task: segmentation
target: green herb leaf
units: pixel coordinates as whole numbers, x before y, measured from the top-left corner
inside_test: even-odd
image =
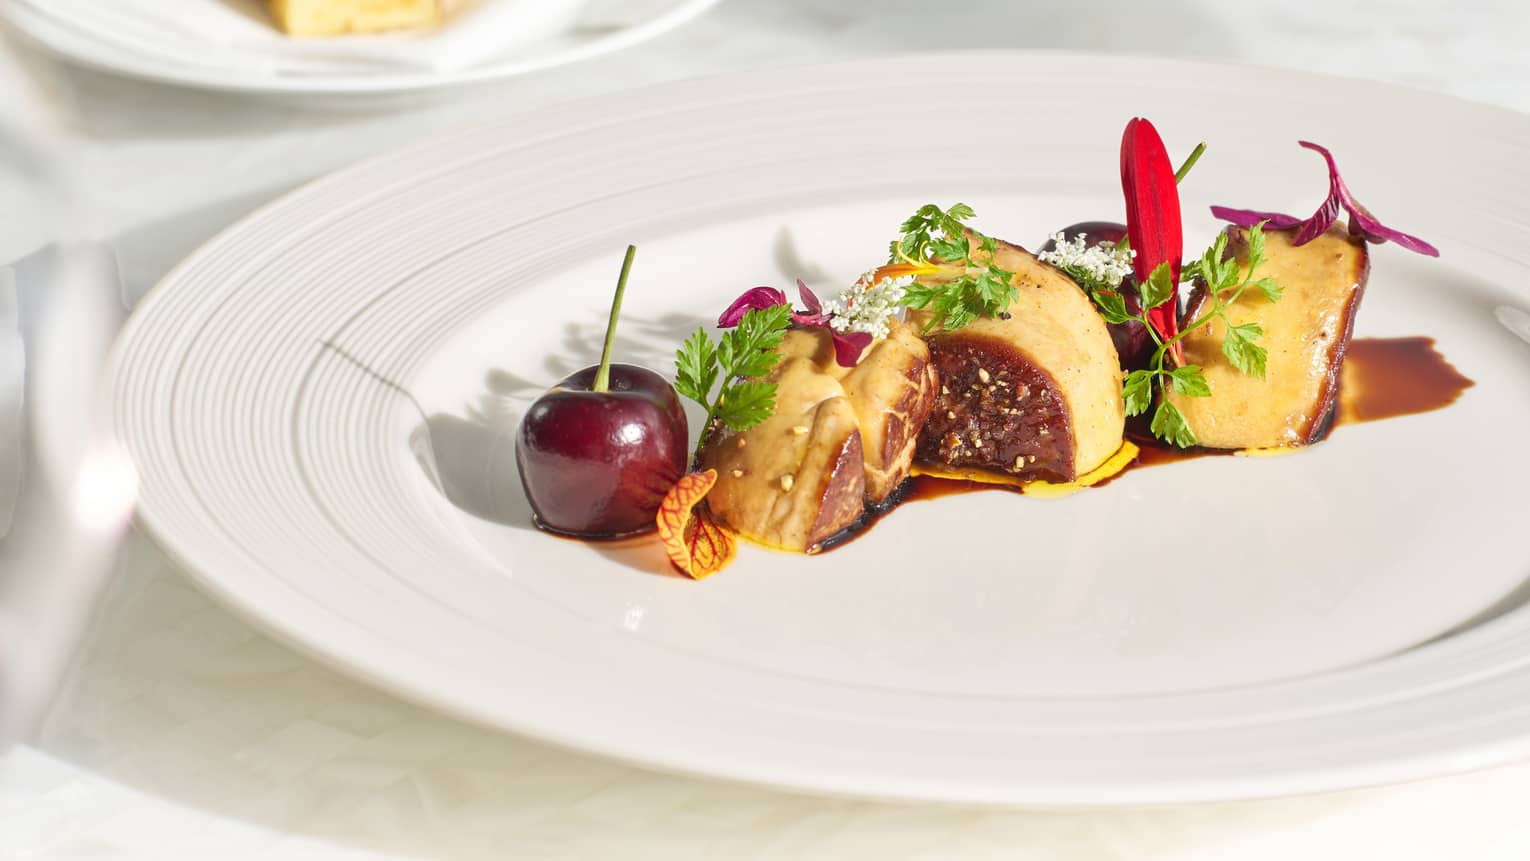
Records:
[[[774,411],[777,384],[757,381],[742,381],[727,388],[717,407],[716,417],[731,429],[739,431],[745,430],[769,418]]]
[[[1186,365],[1167,372],[1174,392],[1179,395],[1191,397],[1211,397],[1211,390],[1202,370],[1199,365]]]
[[[1228,326],[1222,344],[1222,351],[1232,365],[1242,373],[1263,379],[1265,375],[1267,354],[1266,350],[1254,342],[1263,334],[1262,327],[1256,323],[1248,323],[1236,326]]]
[[[980,317],[996,317],[1005,312],[1016,298],[1017,290],[1013,284],[1014,274],[992,263],[991,259],[998,246],[997,240],[970,229],[962,223],[976,215],[970,206],[958,202],[944,211],[932,203],[922,206],[901,224],[901,237],[891,244],[890,262],[911,261],[925,264],[937,270],[938,274],[906,288],[901,304],[907,307],[929,311],[931,315],[924,328],[926,332],[941,328],[949,331],[962,328]],[[988,258],[980,262],[973,260],[972,243]]]
[[[1121,324],[1136,319],[1128,313],[1124,299],[1119,293],[1112,291],[1095,291],[1091,295],[1106,322],[1113,324]]]
[[[1169,263],[1165,262],[1154,269],[1145,283],[1139,285],[1140,305],[1145,310],[1155,308],[1165,303],[1174,295],[1175,285],[1172,279]]]
[[[1250,271],[1259,267],[1265,262],[1265,251],[1266,239],[1263,229],[1265,221],[1261,221],[1249,229],[1248,238],[1248,256],[1249,260],[1248,267]]]
[[[1134,370],[1126,375],[1123,385],[1123,396],[1127,415],[1132,416],[1144,414],[1151,405],[1152,399],[1152,384],[1154,372],[1150,370]]]
[[[736,327],[725,333],[719,346],[719,360],[727,374],[725,378],[763,376],[773,368],[779,357],[771,351],[781,343],[790,320],[791,310],[790,305],[776,305],[772,307],[749,309]]]
[[[1250,285],[1260,290],[1268,301],[1272,303],[1279,302],[1283,295],[1283,289],[1272,278],[1264,277],[1250,282]]]
[[[1155,436],[1182,448],[1188,448],[1197,444],[1197,439],[1181,412],[1167,399],[1161,399],[1152,420],[1150,427]]]
[[[684,397],[701,403],[705,406],[707,395],[716,381],[718,370],[716,350],[704,328],[698,328],[676,353],[677,372],[675,384],[677,392]]]
[[[675,387],[679,394],[700,404],[707,414],[697,444],[698,453],[718,420],[731,429],[743,431],[771,416],[775,406],[776,384],[758,380],[772,371],[781,358],[775,348],[780,346],[790,323],[791,308],[786,304],[747,311],[737,326],[726,332],[715,345],[704,328],[699,328],[688,337],[676,354],[677,369]],[[718,393],[711,396],[715,384]]]

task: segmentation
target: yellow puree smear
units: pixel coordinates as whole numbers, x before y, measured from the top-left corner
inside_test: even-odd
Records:
[[[1015,476],[979,470],[968,470],[962,469],[944,470],[915,465],[912,471],[914,475],[926,475],[939,478],[965,480],[987,484],[1016,487],[1025,495],[1040,498],[1055,498],[1070,495],[1119,474],[1135,460],[1139,452],[1139,447],[1127,440],[1116,452],[1099,466],[1071,482],[1057,483],[1036,480],[1028,481]]]

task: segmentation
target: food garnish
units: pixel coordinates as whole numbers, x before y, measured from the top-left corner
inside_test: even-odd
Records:
[[[901,318],[903,298],[914,280],[914,274],[884,271],[890,267],[864,273],[851,287],[825,303],[823,310],[832,331],[848,336],[864,335],[868,341],[888,337],[892,323]],[[840,361],[842,367],[854,364]]]
[[[926,333],[939,329],[954,331],[981,317],[998,317],[1007,312],[1018,292],[1012,281],[1014,274],[994,264],[991,259],[998,241],[969,228],[962,222],[975,216],[973,209],[965,204],[956,203],[944,211],[934,204],[926,204],[900,225],[900,238],[891,243],[889,265],[906,264],[913,274],[942,274],[948,276],[928,283],[915,280],[904,286],[900,302],[907,307],[931,312],[924,329]],[[972,254],[974,242],[983,253],[983,260],[975,260]]]
[[[1348,226],[1350,234],[1372,243],[1394,242],[1404,248],[1426,256],[1439,257],[1439,250],[1422,239],[1384,225],[1350,193],[1340,174],[1334,157],[1327,148],[1309,141],[1299,141],[1299,146],[1321,153],[1327,164],[1330,187],[1328,196],[1313,215],[1305,221],[1287,214],[1214,206],[1210,210],[1216,218],[1244,227],[1265,221],[1271,229],[1299,228],[1293,244],[1299,246],[1306,244],[1325,232],[1336,222],[1341,207],[1348,215]]]
[[[1143,301],[1147,319],[1162,344],[1166,343],[1176,364],[1183,364],[1183,356],[1176,344],[1178,332],[1178,288],[1182,256],[1182,226],[1176,174],[1161,138],[1152,124],[1144,118],[1134,118],[1128,122],[1122,138],[1120,158],[1121,180],[1125,198],[1128,241],[1134,252],[1133,269],[1145,301],[1150,288],[1154,298],[1163,297],[1157,302]]]
[[[704,508],[696,509],[717,481],[717,471],[709,469],[684,475],[662,499],[655,520],[659,536],[667,555],[676,569],[692,579],[702,579],[721,570],[733,561],[737,553],[737,541],[732,533],[715,522]]]
[[[1213,214],[1232,222],[1198,258],[1185,262],[1178,186],[1206,149],[1200,143],[1175,171],[1156,128],[1135,117],[1124,130],[1119,161],[1127,222],[1081,222],[1052,235],[1039,254],[971,229],[972,207],[924,205],[902,223],[888,260],[826,302],[799,279],[800,310],[780,288],[748,289],[718,317],[719,338],[699,326],[677,351],[674,389],[645,369],[610,364],[610,352],[632,255],[630,247],[610,313],[601,364],[573,375],[534,404],[523,425],[516,453],[538,523],[553,531],[608,538],[646,516],[675,568],[695,580],[714,574],[734,560],[739,539],[809,555],[847,540],[921,487],[909,481],[957,480],[1016,488],[1035,496],[1058,496],[1104,482],[1133,464],[1194,457],[1214,449],[1269,452],[1319,442],[1337,414],[1339,376],[1370,267],[1368,243],[1391,242],[1435,257],[1433,245],[1382,225],[1351,196],[1328,149],[1305,141],[1329,166],[1330,194],[1311,219],[1214,206]],[[685,473],[687,442],[681,396],[699,403],[707,415]],[[1150,432],[1168,446],[1142,444],[1126,417],[1150,415]],[[633,439],[631,451],[599,448],[601,437]],[[1348,213],[1348,232],[1335,226],[1342,210]],[[1179,290],[1193,286],[1183,309]]]
[[[1196,435],[1180,409],[1166,395],[1170,391],[1185,397],[1210,397],[1212,393],[1200,366],[1185,362],[1182,344],[1184,334],[1217,319],[1227,324],[1224,312],[1250,286],[1257,287],[1271,303],[1280,300],[1281,290],[1271,279],[1252,277],[1263,260],[1264,238],[1260,221],[1250,225],[1250,266],[1244,275],[1236,261],[1226,259],[1227,237],[1221,234],[1200,258],[1181,270],[1180,208],[1177,187],[1205,150],[1205,144],[1198,145],[1177,171],[1173,170],[1157,130],[1145,119],[1133,118],[1123,134],[1121,164],[1127,214],[1127,242],[1089,244],[1081,234],[1070,241],[1064,232],[1053,235],[1051,248],[1038,257],[1066,271],[1091,296],[1108,325],[1141,324],[1154,345],[1142,367],[1131,368],[1123,380],[1122,393],[1128,416],[1154,411],[1149,430],[1158,438],[1184,449],[1198,444]],[[1263,328],[1253,322],[1227,326],[1221,349],[1239,372],[1263,379],[1266,351],[1257,343]],[[1210,307],[1180,328],[1179,284],[1198,280],[1205,284],[1213,301]],[[1122,269],[1129,260],[1135,277],[1136,296],[1124,288]]]
[[[1264,237],[1261,223],[1249,228],[1248,270],[1242,270],[1235,259],[1226,258],[1227,236],[1220,233],[1210,248],[1185,271],[1189,277],[1202,279],[1212,301],[1211,307],[1191,321],[1172,340],[1164,341],[1145,315],[1140,319],[1158,343],[1147,368],[1128,372],[1122,387],[1128,416],[1144,414],[1153,404],[1155,387],[1158,395],[1150,428],[1155,436],[1184,449],[1198,444],[1196,435],[1180,410],[1166,397],[1169,391],[1188,397],[1210,397],[1212,393],[1200,366],[1191,363],[1166,368],[1166,354],[1189,333],[1217,319],[1223,323],[1222,351],[1234,368],[1243,374],[1264,379],[1267,350],[1255,342],[1264,334],[1260,324],[1252,322],[1235,325],[1226,320],[1225,312],[1250,286],[1259,289],[1270,303],[1281,299],[1281,289],[1269,278],[1253,278],[1255,270],[1264,262]],[[1150,311],[1167,303],[1173,296],[1160,268],[1148,282],[1140,287],[1140,305]],[[1107,321],[1132,319],[1123,313],[1117,316],[1118,308],[1101,306]]]
[[[661,375],[645,368],[611,362],[616,324],[636,248],[629,245],[612,303],[600,363],[573,373],[534,401],[519,427],[514,448],[523,486],[538,526],[553,532],[589,538],[614,538],[651,530],[658,506],[667,489],[685,472],[689,428],[677,393]]]
[[[745,430],[768,418],[775,407],[776,384],[756,379],[769,373],[780,359],[774,348],[779,346],[791,321],[792,311],[788,304],[774,304],[769,306],[744,308],[735,325],[715,343],[702,326],[692,333],[676,353],[677,371],[674,387],[681,395],[698,403],[707,413],[695,448],[698,453],[717,423],[735,430]]]
[[[798,279],[796,284],[807,311],[791,311],[790,320],[795,325],[823,327],[832,331],[837,363],[843,367],[854,367],[865,348],[877,337],[885,337],[888,328],[884,317],[879,328],[875,324],[876,303],[879,299],[867,293],[860,307],[856,306],[857,298],[851,289],[849,299],[843,296],[831,301],[827,308],[802,280]],[[791,305],[784,291],[762,285],[745,292],[720,315],[718,323],[719,328],[730,328],[738,325],[747,310]]]

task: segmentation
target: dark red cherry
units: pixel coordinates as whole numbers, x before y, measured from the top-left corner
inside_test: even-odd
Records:
[[[663,497],[686,471],[689,427],[675,389],[659,374],[638,366],[610,363],[614,336],[635,248],[629,245],[611,305],[600,363],[569,375],[534,402],[520,424],[514,448],[523,486],[538,526],[551,531],[585,538],[614,538],[656,529],[655,517]]]
[[[539,527],[578,537],[619,537],[655,529],[655,515],[664,496],[685,471],[688,454],[688,425],[681,402],[672,386],[656,372],[635,365],[611,364],[607,391],[592,391],[598,365],[573,373],[535,401],[521,423],[515,446],[523,486]]]

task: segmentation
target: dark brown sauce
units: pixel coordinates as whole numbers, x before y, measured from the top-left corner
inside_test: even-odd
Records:
[[[1426,337],[1354,339],[1349,345],[1341,371],[1339,407],[1335,425],[1351,424],[1439,410],[1455,402],[1475,382],[1461,374],[1436,348],[1434,339]]]
[[[937,499],[948,496],[986,490],[1019,493],[1021,488],[1013,485],[995,484],[925,475],[917,475],[905,479],[886,501],[879,506],[869,507],[855,522],[809,549],[808,554],[816,554],[839,548],[867,533],[871,527],[896,508],[907,502]]]
[[[1350,342],[1341,371],[1338,405],[1328,433],[1337,426],[1434,411],[1452,405],[1475,382],[1461,374],[1436,348],[1434,339],[1426,337],[1358,338]],[[883,505],[868,510],[855,523],[819,544],[811,553],[823,552],[844,546],[869,531],[885,515],[902,503],[981,491],[1020,492],[1016,486],[917,475],[906,480]],[[1197,448],[1184,449],[1168,446],[1151,436],[1145,416],[1129,420],[1125,437],[1139,447],[1138,457],[1118,472],[1093,484],[1099,488],[1134,470],[1207,457],[1231,456],[1234,451]]]

